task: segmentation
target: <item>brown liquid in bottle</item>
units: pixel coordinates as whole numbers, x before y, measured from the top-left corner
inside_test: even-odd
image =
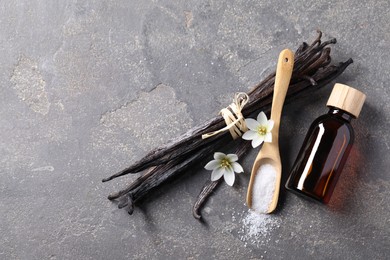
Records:
[[[324,203],[328,203],[335,187],[353,144],[354,136],[353,128],[350,126],[351,115],[337,108],[330,108],[328,114],[322,116],[315,120],[308,131],[306,138],[292,169],[290,177],[286,184],[286,188],[297,193],[304,194],[316,200]]]
[[[316,119],[310,127],[301,149],[294,164],[289,178],[286,184],[287,189],[296,193],[307,196],[324,203],[328,203],[350,152],[354,139],[354,132],[350,122],[352,118],[357,118],[365,101],[365,95],[359,91],[346,85],[336,83],[327,104],[330,109],[328,113]]]

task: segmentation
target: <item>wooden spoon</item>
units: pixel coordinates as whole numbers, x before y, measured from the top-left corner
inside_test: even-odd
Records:
[[[274,125],[271,131],[272,137],[272,142],[268,142],[264,143],[258,155],[255,160],[252,170],[247,195],[247,203],[248,207],[257,211],[257,210],[253,208],[252,199],[254,188],[255,179],[264,177],[269,178],[275,178],[273,193],[268,204],[268,200],[265,202],[265,211],[259,213],[270,213],[275,210],[278,200],[282,170],[278,140],[280,121],[282,110],[292,73],[294,61],[294,55],[292,51],[287,48],[280,53],[277,65],[271,113],[271,118],[274,122]],[[260,172],[262,174],[267,170],[268,170],[267,174],[276,174],[276,176],[268,177],[270,176],[257,176],[259,167],[263,165],[267,165],[268,169],[262,168]],[[265,187],[268,189],[273,187]],[[263,198],[255,198],[258,199],[265,199]]]

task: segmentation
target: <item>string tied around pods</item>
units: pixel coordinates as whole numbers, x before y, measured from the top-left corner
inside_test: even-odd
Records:
[[[238,137],[242,136],[242,134],[248,130],[244,118],[242,114],[242,110],[249,101],[249,97],[246,93],[242,92],[237,92],[234,96],[233,102],[227,107],[220,110],[219,114],[224,118],[226,125],[224,128],[208,133],[202,135],[202,139],[205,139],[226,131],[228,130],[233,138],[233,139],[237,139]]]

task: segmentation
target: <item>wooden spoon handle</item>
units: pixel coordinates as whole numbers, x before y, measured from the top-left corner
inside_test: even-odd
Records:
[[[275,124],[275,129],[279,129],[280,118],[284,102],[289,85],[293,69],[294,61],[294,53],[290,50],[285,48],[279,55],[276,72],[273,99],[271,113],[271,118]]]

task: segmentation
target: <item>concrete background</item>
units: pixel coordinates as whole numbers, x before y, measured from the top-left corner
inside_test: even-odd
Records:
[[[0,5],[0,132],[0,259],[315,259],[385,259],[390,255],[389,190],[389,128],[389,78],[390,6],[389,1],[332,0],[328,1],[198,1],[57,1],[27,0],[21,1],[3,1]],[[352,57],[355,61],[337,81],[354,86],[367,94],[367,100],[359,119],[353,122],[356,133],[355,145],[330,205],[324,206],[311,203],[282,190],[278,211],[267,219],[266,231],[248,238],[245,223],[247,211],[244,201],[250,168],[257,151],[253,150],[242,162],[247,173],[239,175],[234,189],[223,184],[208,202],[203,212],[205,223],[198,222],[192,216],[191,209],[197,195],[210,173],[202,169],[202,165],[153,193],[131,216],[106,199],[108,194],[119,189],[136,177],[131,176],[103,184],[101,179],[129,165],[144,155],[147,151],[209,118],[230,103],[234,92],[247,90],[274,69],[279,51],[286,47],[296,49],[303,40],[312,41],[316,36],[315,29],[323,29],[326,38],[335,37],[339,40],[332,53],[334,63]],[[326,111],[325,104],[332,88],[331,84],[311,97],[302,97],[299,101],[286,105],[282,120],[281,145],[286,177],[311,122]]]

